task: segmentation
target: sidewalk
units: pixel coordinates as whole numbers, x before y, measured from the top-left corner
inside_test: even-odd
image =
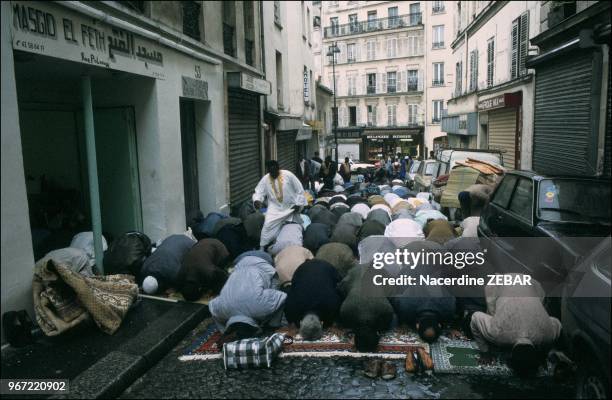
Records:
[[[78,328],[64,337],[58,338],[42,337],[33,345],[18,349],[9,347],[2,351],[1,379],[70,379],[70,393],[61,398],[104,398],[115,397],[171,350],[181,339],[203,319],[209,315],[208,308],[203,305],[185,302],[171,302],[149,299],[140,299],[124,320],[119,330],[112,337],[103,333],[92,324]]]

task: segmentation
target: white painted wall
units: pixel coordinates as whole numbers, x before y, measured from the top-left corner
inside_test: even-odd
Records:
[[[493,85],[499,85],[511,80],[511,33],[513,21],[525,12],[529,11],[529,38],[532,38],[540,33],[540,2],[526,1],[510,1],[476,31],[469,36],[466,44],[465,39],[453,50],[452,75],[455,82],[455,62],[463,61],[462,87],[464,94],[469,87],[469,53],[473,50],[478,50],[478,87],[481,91],[487,87],[487,43],[490,38],[494,38],[495,42],[494,80]],[[485,95],[480,95],[481,100],[496,96],[504,92],[523,91],[522,120],[521,169],[530,169],[532,160],[533,123],[534,109],[534,79],[530,82],[511,86],[502,91]],[[449,107],[449,114],[459,114],[477,111],[478,96],[475,94],[462,97],[452,101]],[[482,12],[485,8],[486,2],[462,1],[462,6]],[[535,70],[528,70],[533,74]]]
[[[286,24],[282,30],[286,30],[287,43],[287,58],[288,72],[285,83],[288,87],[288,93],[289,99],[285,98],[286,111],[292,114],[301,116],[306,120],[314,120],[316,116],[316,93],[314,81],[315,73],[314,57],[312,46],[312,22],[313,8],[312,1],[290,1],[284,3],[286,10],[285,16]],[[309,82],[310,96],[309,105],[305,105],[303,96],[304,84],[304,67],[306,67],[310,78],[310,71],[312,71],[313,80]],[[310,19],[307,18],[307,10],[310,10]]]
[[[2,183],[1,202],[1,313],[12,310],[26,309],[33,319],[31,286],[34,263],[24,171],[21,144],[16,87],[14,73],[13,55],[10,30],[12,23],[11,2],[0,3],[2,27],[1,44],[1,76],[2,81],[1,88],[2,113],[1,118],[1,179]],[[2,342],[5,336],[2,329]]]
[[[223,177],[228,168],[225,131],[224,84],[222,65],[215,65],[197,60],[164,46],[164,60],[165,80],[157,80],[125,73],[120,73],[111,79],[92,77],[92,90],[94,107],[113,106],[134,106],[144,231],[154,241],[185,230],[184,200],[180,124],[179,98],[182,94],[181,76],[194,77],[196,65],[200,66],[203,80],[208,81],[208,94],[210,101],[201,103],[196,106],[200,199],[203,214],[218,210],[227,203],[229,196],[227,182]],[[2,9],[2,254],[2,313],[9,310],[26,308],[31,311],[31,283],[34,264],[21,144],[11,35],[12,15],[9,2],[2,2]],[[62,103],[69,107],[80,107],[80,75],[75,73],[60,84],[46,82],[36,77],[20,86],[21,101],[53,104]]]

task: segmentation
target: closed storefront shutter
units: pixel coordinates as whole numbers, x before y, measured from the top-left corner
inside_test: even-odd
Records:
[[[277,156],[280,167],[282,169],[288,170],[294,173],[295,166],[297,161],[296,156],[296,142],[297,130],[292,130],[290,131],[279,131],[277,134]]]
[[[516,110],[512,108],[492,111],[489,112],[489,149],[498,149],[503,151],[503,166],[507,168],[516,168],[516,157],[515,153],[516,149]]]
[[[612,148],[612,131],[611,127],[612,115],[611,107],[612,93],[612,80],[611,82],[612,75],[609,68],[608,73],[608,91],[606,111],[606,124],[604,154],[604,170],[603,172],[604,176],[609,177],[611,176],[612,168],[611,164],[612,162],[611,156]]]
[[[235,89],[228,89],[229,151],[230,187],[230,202],[234,206],[251,197],[255,187],[261,178],[259,112],[259,96]]]
[[[591,122],[592,55],[578,54],[553,60],[538,67],[536,75],[533,156],[533,168],[536,172],[544,174],[593,174],[595,165],[587,161],[593,157],[588,152],[597,150],[589,148]]]

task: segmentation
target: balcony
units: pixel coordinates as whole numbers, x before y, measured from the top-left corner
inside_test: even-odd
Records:
[[[432,8],[432,13],[436,14],[437,13],[443,13],[445,10],[445,8],[443,4],[439,4],[441,5],[434,5]]]
[[[372,85],[350,87],[343,93],[339,93],[337,97],[371,96],[376,96],[389,94],[392,95],[399,95],[406,94],[410,95],[422,93],[423,91],[423,82],[421,81],[409,79],[408,82],[398,85],[387,85],[383,92],[383,88]]]
[[[440,41],[442,42],[433,42],[432,44],[432,48],[435,49],[440,49],[444,48],[444,44],[445,45],[444,41]]]
[[[432,86],[443,86],[444,84],[444,80],[442,79],[433,79],[432,84]]]
[[[422,12],[376,19],[367,21],[350,22],[346,24],[334,25],[324,28],[324,38],[332,38],[356,34],[359,34],[385,30],[417,26],[422,26]]]

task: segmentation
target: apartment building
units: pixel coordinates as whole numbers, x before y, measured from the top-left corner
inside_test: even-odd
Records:
[[[323,132],[317,118],[317,102],[314,57],[313,53],[315,33],[313,29],[315,8],[312,1],[270,1],[262,3],[263,7],[265,68],[265,73],[272,85],[272,93],[265,101],[265,110],[266,132],[264,146],[267,159],[277,159],[283,169],[295,171],[298,156],[311,154],[319,149],[319,134]]]
[[[321,18],[323,27],[321,59],[323,83],[335,91],[337,100],[339,157],[346,156],[372,162],[397,153],[423,158],[444,135],[439,125],[453,86],[449,79],[450,40],[451,2],[377,1],[328,1],[322,3]],[[329,52],[336,47],[337,52]],[[335,54],[335,59],[327,54]]]
[[[51,250],[69,246],[72,235],[80,231],[94,231],[98,263],[101,267],[102,231],[108,241],[126,231],[139,230],[155,241],[185,230],[190,215],[197,210],[225,212],[249,198],[263,172],[262,139],[262,96],[270,95],[270,83],[264,79],[261,26],[261,1],[204,2],[198,1],[170,2],[129,1],[87,2],[45,2],[15,1],[2,3],[2,137],[2,312],[30,307],[33,263]]]
[[[532,49],[529,40],[538,34],[540,27],[540,3],[531,1],[458,1],[454,10],[453,39],[451,44],[454,74],[454,88],[452,97],[448,102],[448,113],[443,119],[442,128],[448,135],[449,146],[458,147],[500,149],[503,153],[503,165],[509,168],[531,169],[534,110],[534,71],[526,67],[526,61]]]

